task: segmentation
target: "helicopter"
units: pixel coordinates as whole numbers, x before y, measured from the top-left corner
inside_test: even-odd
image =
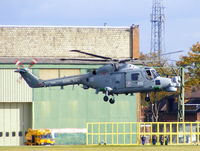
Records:
[[[71,50],[71,52],[75,52],[102,59],[102,61],[109,62],[109,63],[91,71],[85,74],[76,75],[53,79],[45,80],[40,79],[30,72],[29,68],[38,61],[35,60],[31,63],[28,68],[24,67],[20,61],[17,61],[16,66],[17,64],[18,68],[15,72],[21,74],[21,76],[31,88],[51,87],[55,86],[59,86],[62,88],[68,85],[82,85],[83,89],[87,89],[91,88],[96,90],[96,94],[102,91],[104,95],[103,100],[106,102],[110,101],[110,105],[115,103],[115,95],[124,94],[143,93],[147,93],[145,100],[150,102],[150,98],[148,94],[150,92],[164,91],[171,92],[176,92],[180,85],[180,76],[175,76],[171,78],[165,77],[161,77],[153,67],[137,66],[126,62],[134,60],[132,59],[128,59],[120,60],[109,57],[102,56],[86,52],[79,50]],[[88,59],[71,59],[74,60],[84,60],[88,61]],[[61,58],[60,61],[70,60]]]

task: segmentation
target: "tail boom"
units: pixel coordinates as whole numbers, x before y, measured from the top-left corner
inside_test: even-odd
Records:
[[[15,70],[17,71],[14,71],[20,73],[23,78],[26,82],[31,88],[47,87],[58,86],[62,86],[69,85],[82,84],[83,79],[87,78],[88,76],[87,74],[83,75],[79,75],[66,77],[53,79],[46,80],[42,80],[38,78],[34,75],[27,69],[23,68],[19,69]]]
[[[43,81],[39,79],[34,75],[27,69],[23,68],[18,68],[20,69],[15,70],[15,72],[19,73],[26,82],[31,88],[35,88],[42,87],[44,86]]]

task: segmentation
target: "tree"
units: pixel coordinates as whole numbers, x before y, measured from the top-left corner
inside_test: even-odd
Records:
[[[147,106],[145,107],[147,114],[151,114],[151,118],[152,122],[158,122],[159,118],[159,111],[160,111],[162,106],[161,105],[161,100],[166,99],[168,97],[173,95],[176,96],[176,92],[167,92],[162,91],[158,92],[151,92],[149,93],[150,101],[148,102],[145,101],[146,94],[143,93],[141,96],[142,104],[142,106]]]
[[[193,45],[191,49],[188,53],[188,56],[184,56],[180,58],[182,59],[176,63],[178,64],[176,65],[181,66],[186,68],[186,78],[185,85],[186,89],[190,89],[190,91],[192,87],[195,87],[200,85],[200,44],[198,41],[197,43]]]
[[[177,96],[179,92],[167,92],[162,91],[158,92],[152,92],[148,93],[150,98],[150,101],[148,102],[145,101],[146,94],[141,94],[141,100],[142,100],[141,104],[151,116],[151,120],[154,122],[158,122],[159,118],[159,112],[161,108],[161,100],[162,100],[167,97],[172,95]],[[145,64],[145,66],[155,67],[156,70],[163,76],[168,76],[174,74],[172,68],[161,68],[164,66],[166,67],[171,66],[166,62],[168,61],[161,58],[161,60],[155,60],[156,57],[157,59],[157,54],[153,54],[155,53],[151,54],[141,54],[140,56],[140,60],[142,60]],[[177,73],[178,75],[178,71],[176,71]]]

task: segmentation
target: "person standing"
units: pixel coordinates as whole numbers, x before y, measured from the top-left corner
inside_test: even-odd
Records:
[[[165,145],[168,145],[169,139],[169,137],[167,136],[165,136]]]
[[[164,141],[164,138],[162,134],[160,137],[160,141],[159,139],[160,143],[160,145],[163,145]]]
[[[141,138],[142,145],[145,145],[146,138],[143,134]]]
[[[155,145],[156,145],[157,139],[156,135],[153,135],[152,138],[152,144]]]

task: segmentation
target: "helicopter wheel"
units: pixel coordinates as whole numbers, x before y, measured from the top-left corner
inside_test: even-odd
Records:
[[[107,95],[106,94],[103,98],[103,99],[106,103],[109,99]]]
[[[150,100],[149,92],[148,94],[147,92],[145,99],[146,102],[149,102]]]
[[[150,97],[145,97],[145,101],[148,102],[150,101]]]
[[[110,98],[109,102],[111,103],[109,104],[114,104],[115,103],[115,99]]]

